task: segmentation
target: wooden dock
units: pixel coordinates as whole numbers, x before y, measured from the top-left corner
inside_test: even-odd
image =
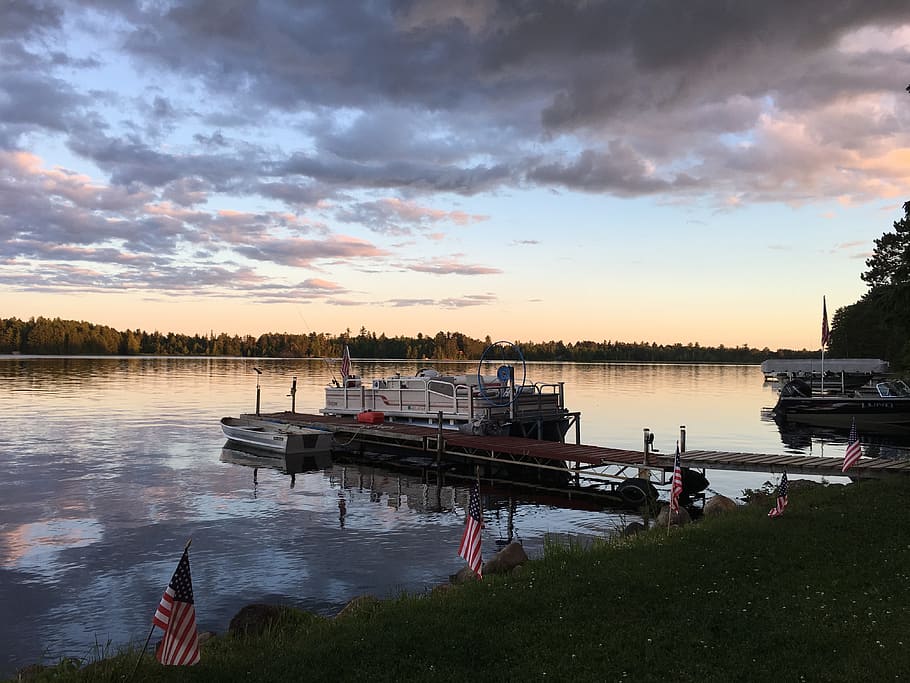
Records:
[[[326,429],[334,432],[336,442],[344,446],[367,447],[371,446],[411,450],[448,460],[456,459],[477,464],[493,464],[533,468],[541,471],[552,470],[585,477],[616,479],[639,475],[638,470],[672,471],[674,455],[589,445],[542,441],[517,437],[475,436],[438,428],[400,423],[366,424],[357,422],[354,418],[282,412],[259,415],[261,419]],[[681,466],[696,469],[727,470],[826,476],[846,476],[841,473],[842,458],[793,455],[726,452],[691,450],[681,454]],[[850,468],[850,478],[879,478],[897,475],[910,475],[910,460],[864,457]]]

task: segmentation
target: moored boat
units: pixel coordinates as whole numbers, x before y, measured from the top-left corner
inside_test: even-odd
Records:
[[[910,424],[910,387],[902,380],[881,381],[851,392],[817,392],[805,381],[797,379],[789,382],[782,387],[774,412],[776,416],[789,421],[800,422],[820,426],[841,427],[855,421],[858,429]]]
[[[573,422],[577,427],[579,414],[570,412],[565,406],[564,383],[536,383],[528,381],[523,360],[514,365],[505,363],[496,368],[496,375],[482,374],[483,358],[476,374],[445,375],[432,368],[424,368],[409,376],[396,375],[364,381],[357,374],[350,374],[350,360],[342,377],[325,388],[325,406],[320,410],[323,414],[345,416],[369,415],[371,420],[379,415],[383,421],[435,425],[441,422],[443,427],[474,434],[520,436],[561,442]]]
[[[250,418],[222,417],[221,422],[222,432],[229,440],[266,450],[286,454],[313,454],[330,452],[333,436],[331,432],[311,428],[278,423]]]
[[[889,370],[889,363],[885,360],[866,358],[832,358],[824,359],[802,358],[800,359],[769,359],[761,363],[761,369],[766,381],[779,381],[781,385],[796,379],[800,379],[808,383],[815,389],[839,389],[843,392],[855,389],[885,376]]]

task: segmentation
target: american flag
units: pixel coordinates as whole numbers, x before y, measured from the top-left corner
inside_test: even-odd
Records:
[[[788,494],[789,486],[786,472],[784,472],[781,477],[777,493],[777,499],[776,506],[769,511],[768,516],[771,517],[776,517],[781,516],[788,503]]]
[[[201,661],[198,647],[196,619],[188,553],[186,548],[181,559],[154,615],[153,625],[164,630],[164,636],[156,649],[156,657],[160,663],[168,665],[192,665]]]
[[[341,372],[343,380],[345,380],[350,376],[352,368],[349,347],[345,345],[342,358],[341,365]]]
[[[858,461],[862,454],[862,449],[859,441],[854,417],[849,435],[842,468],[842,472],[846,472],[854,463]]]
[[[483,523],[481,512],[478,486],[476,484],[471,487],[468,511],[465,527],[458,551],[459,556],[465,559],[472,570],[478,577],[482,579],[481,534]]]
[[[829,341],[830,336],[830,332],[828,322],[825,297],[823,295],[823,314],[821,334],[821,345],[823,348],[827,346]]]
[[[672,483],[670,495],[670,513],[675,514],[679,512],[679,498],[683,488],[680,460],[679,444],[677,442],[676,452],[674,462],[674,469],[672,479]]]

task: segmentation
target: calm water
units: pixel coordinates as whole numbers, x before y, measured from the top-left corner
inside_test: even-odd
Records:
[[[275,468],[252,469],[225,445],[218,418],[255,410],[255,365],[262,368],[262,411],[288,410],[291,376],[298,376],[297,412],[317,412],[330,371],[322,361],[211,359],[113,359],[0,357],[0,584],[0,677],[36,661],[92,656],[96,648],[144,641],[156,605],[188,538],[192,538],[191,562],[200,629],[222,631],[239,608],[251,602],[282,602],[330,616],[360,593],[390,596],[403,590],[417,593],[444,581],[464,564],[456,555],[464,514],[462,489],[426,487],[419,478],[364,465],[336,465],[291,476]],[[689,449],[843,454],[843,441],[802,435],[794,441],[761,415],[776,397],[756,366],[669,366],[590,364],[529,364],[529,377],[537,381],[565,381],[569,409],[582,411],[582,442],[640,449],[644,426],[654,430],[658,449],[672,452],[681,425],[687,425]],[[632,520],[627,513],[578,511],[518,500],[514,501],[513,531],[532,557],[540,554],[547,533],[604,538]],[[489,522],[483,540],[486,558],[508,534],[508,499],[485,499]],[[735,497],[768,479],[768,475],[710,472],[711,490]],[[416,364],[391,361],[356,364],[365,377],[415,371]],[[438,370],[472,371],[473,365],[436,364]]]

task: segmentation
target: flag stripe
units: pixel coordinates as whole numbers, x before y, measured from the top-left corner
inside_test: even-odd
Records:
[[[821,336],[821,346],[824,347],[828,344],[830,336],[826,306],[826,301],[824,296],[823,298],[823,314]]]
[[[161,664],[176,665],[190,665],[200,662],[195,609],[188,554],[186,549],[164,593],[153,618],[153,627],[161,628],[165,633],[156,650],[156,657]]]
[[[474,485],[471,489],[468,510],[465,527],[459,547],[458,554],[465,559],[471,569],[478,577],[482,578],[481,532],[483,528],[482,513],[481,515],[478,486]]]
[[[160,602],[153,619],[154,625],[166,631],[171,616],[174,592],[173,588],[168,586]]]
[[[782,515],[788,503],[788,494],[789,486],[786,472],[784,472],[781,477],[780,483],[778,487],[776,506],[768,512],[768,517],[778,517]]]
[[[670,514],[679,513],[679,498],[683,488],[682,481],[679,446],[677,443],[674,465],[670,498]]]
[[[859,440],[856,428],[855,417],[852,422],[851,429],[848,438],[848,442],[843,463],[842,472],[846,472],[850,467],[858,461],[862,454],[861,444]]]
[[[341,365],[341,369],[342,379],[345,380],[348,378],[351,373],[352,368],[351,365],[351,360],[350,356],[349,347],[345,344]]]

